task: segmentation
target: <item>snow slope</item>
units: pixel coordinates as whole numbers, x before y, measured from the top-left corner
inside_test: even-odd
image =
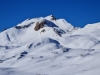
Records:
[[[0,75],[100,75],[100,58],[99,60],[100,54],[100,23],[89,24],[87,25],[83,28],[78,28],[73,26],[69,23],[63,19],[52,20],[52,15],[49,15],[51,16],[28,19],[17,25],[17,27],[23,27],[21,28],[16,28],[16,26],[6,30],[0,33]],[[47,22],[46,23],[43,28],[42,28],[37,31],[34,30],[34,28],[37,22],[41,22],[45,20]],[[46,31],[42,32],[40,32],[44,29]]]

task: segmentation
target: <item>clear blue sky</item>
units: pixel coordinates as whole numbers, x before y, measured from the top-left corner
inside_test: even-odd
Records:
[[[100,22],[100,0],[0,0],[0,31],[5,28],[9,28],[16,25],[21,22],[28,18],[40,17],[42,16],[44,17],[49,15],[52,14],[57,18],[63,18],[65,19],[73,25],[76,26],[80,27],[84,27],[85,25],[89,23],[93,23]]]

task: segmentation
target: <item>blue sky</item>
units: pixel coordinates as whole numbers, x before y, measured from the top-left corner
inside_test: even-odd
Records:
[[[83,27],[87,24],[92,23],[100,22],[100,0],[0,0],[0,31],[4,29],[5,28],[9,28],[16,25],[21,22],[28,18],[32,18],[39,17],[43,16],[44,17],[49,15],[52,14],[57,18],[63,18],[65,19],[70,23],[75,26],[79,27]]]

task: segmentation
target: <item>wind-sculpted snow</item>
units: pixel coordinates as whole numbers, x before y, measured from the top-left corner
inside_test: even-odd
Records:
[[[82,28],[72,26],[72,25],[63,19],[52,19],[52,15],[49,15],[51,16],[28,19],[17,25],[0,33],[0,75],[100,75],[100,58],[99,60],[100,54],[100,27],[99,25],[100,23],[89,24]],[[44,26],[45,27],[41,28],[37,31],[34,30],[34,28],[37,22],[42,23],[40,22],[45,21]]]

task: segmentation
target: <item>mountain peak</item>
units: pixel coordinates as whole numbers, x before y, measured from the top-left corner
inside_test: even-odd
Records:
[[[80,74],[89,75],[95,75],[93,74],[99,75],[100,73],[100,69],[99,71],[100,65],[100,59],[98,59],[100,56],[100,26],[99,28],[100,23],[90,24],[83,28],[78,28],[73,26],[64,19],[58,19],[52,15],[50,15],[46,17],[41,17],[29,19],[27,19],[21,23],[7,30],[0,33],[0,68],[0,74],[5,75],[67,75],[65,74],[72,75],[82,75]],[[80,68],[81,66],[81,70]]]
[[[50,16],[46,16],[45,19],[50,20],[56,20],[56,17],[53,15],[48,15]]]

